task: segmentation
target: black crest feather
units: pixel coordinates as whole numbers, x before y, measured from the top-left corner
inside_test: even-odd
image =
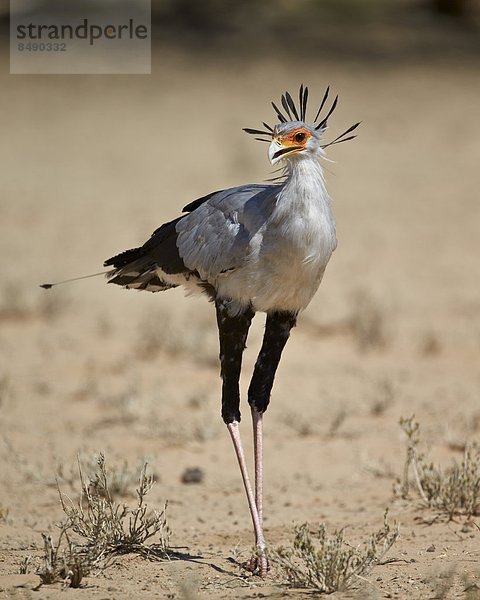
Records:
[[[307,86],[302,83],[299,89],[298,102],[298,107],[288,91],[281,95],[280,101],[283,111],[274,102],[270,102],[280,123],[286,123],[294,120],[306,123],[307,108],[309,91]],[[320,130],[325,128],[330,117],[336,109],[338,101],[338,94],[334,99],[330,108],[325,116],[321,118],[321,114],[327,102],[330,91],[330,86],[328,86],[325,92],[313,122],[316,130]],[[265,137],[255,137],[256,140],[269,142],[273,136],[274,127],[262,121],[265,130],[250,128],[244,128],[243,130],[248,133],[257,136],[267,136]],[[342,134],[329,143],[322,146],[323,148],[350,140],[356,137],[357,135],[347,136],[358,127],[360,123],[356,123],[349,128]]]

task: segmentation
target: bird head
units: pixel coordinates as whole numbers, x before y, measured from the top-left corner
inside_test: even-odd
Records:
[[[331,106],[326,115],[322,117],[322,111],[328,99],[330,88],[327,88],[315,117],[312,123],[307,123],[307,114],[308,88],[301,84],[299,92],[299,101],[297,106],[288,92],[281,96],[282,112],[274,102],[271,102],[279,122],[273,127],[263,122],[264,130],[245,128],[244,131],[255,136],[263,136],[254,139],[270,143],[268,153],[271,164],[275,165],[282,160],[301,160],[304,158],[323,157],[325,147],[353,139],[356,135],[348,135],[356,129],[360,123],[356,123],[332,141],[327,143],[322,143],[323,135],[327,128],[329,118],[335,109],[338,101],[338,96],[335,97]]]
[[[303,156],[314,156],[322,153],[321,136],[315,129],[301,121],[290,121],[292,122],[281,123],[275,126],[272,135],[272,139],[269,146],[268,154],[271,164],[274,165],[283,159],[292,158],[298,159],[300,154]]]

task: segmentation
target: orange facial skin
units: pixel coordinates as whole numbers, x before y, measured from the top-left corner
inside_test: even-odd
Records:
[[[292,152],[299,151],[303,150],[307,144],[308,140],[311,136],[311,133],[307,129],[303,128],[299,128],[292,131],[286,135],[282,137],[275,137],[274,140],[281,145],[286,148],[292,148]]]

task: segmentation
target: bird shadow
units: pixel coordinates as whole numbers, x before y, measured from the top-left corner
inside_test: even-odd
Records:
[[[167,557],[159,552],[153,552],[149,554],[149,558],[153,560],[162,560],[179,561],[197,564],[207,566],[220,574],[234,578],[240,578],[242,579],[252,577],[253,573],[249,572],[248,563],[241,562],[232,557],[228,557],[226,560],[233,566],[237,568],[240,572],[236,572],[230,569],[226,569],[213,563],[204,556],[200,554],[193,554],[187,551],[182,551],[182,548],[178,548],[169,550]]]

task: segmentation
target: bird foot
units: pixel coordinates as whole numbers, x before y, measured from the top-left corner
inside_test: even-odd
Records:
[[[259,549],[251,558],[245,565],[246,570],[250,571],[252,574],[257,575],[263,578],[267,576],[270,569],[269,561],[268,560],[265,549]]]

